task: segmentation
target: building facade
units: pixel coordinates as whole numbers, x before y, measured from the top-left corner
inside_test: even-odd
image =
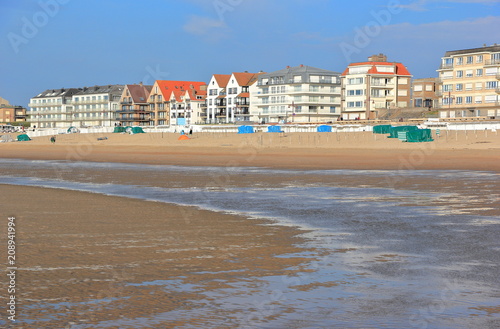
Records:
[[[26,120],[26,110],[24,107],[20,106],[15,106],[3,104],[0,104],[0,124],[5,124],[19,122],[25,122]]]
[[[211,124],[218,123],[226,123],[228,117],[227,112],[227,108],[226,89],[230,79],[231,75],[218,74],[214,74],[211,78],[207,88],[208,93],[207,96],[207,123]]]
[[[351,63],[342,75],[343,82],[342,99],[342,118],[347,120],[360,119],[373,119],[377,118],[377,109],[388,109],[405,108],[410,106],[411,92],[411,75],[402,63],[391,62],[387,62],[387,57],[382,54],[369,57],[367,62]]]
[[[197,123],[206,123],[206,82],[184,81],[157,80],[153,86],[150,94],[149,99],[152,120],[149,124],[158,126],[169,125],[183,125]]]
[[[439,106],[439,98],[436,93],[438,85],[438,78],[424,78],[422,79],[414,79],[412,82],[412,106],[416,108],[426,108],[430,110],[435,108]]]
[[[73,112],[74,108],[73,103],[73,96],[83,90],[76,88],[63,89],[53,89],[47,90],[30,99],[29,108],[27,113],[30,126],[40,128],[66,128],[72,125],[73,119]]]
[[[150,109],[149,98],[153,85],[145,85],[141,84],[133,84],[125,85],[120,100],[121,109],[118,112],[117,120],[119,125],[124,126],[149,126],[150,124],[152,115]]]
[[[120,108],[120,99],[124,89],[124,85],[106,85],[104,86],[83,87],[81,91],[72,96],[73,111],[70,126],[80,127],[99,126],[114,126],[117,122],[117,113]]]
[[[500,92],[500,46],[496,44],[492,46],[484,46],[479,48],[451,51],[446,52],[444,57],[441,60],[441,65],[438,70],[440,82],[438,94],[440,101],[440,118],[468,117],[496,117],[500,116],[499,96]]]
[[[337,120],[341,113],[341,84],[340,73],[308,66],[301,65],[296,67],[291,67],[270,73],[260,74],[258,78],[256,95],[257,103],[251,114],[253,120],[263,123],[294,122],[298,123],[315,122],[331,122]]]
[[[251,107],[252,105],[250,96],[251,90],[254,91],[257,81],[259,75],[263,74],[263,72],[255,73],[244,72],[240,73],[233,73],[229,79],[226,90],[227,90],[226,101],[226,116],[225,121],[233,123],[240,122],[246,122],[251,121]]]

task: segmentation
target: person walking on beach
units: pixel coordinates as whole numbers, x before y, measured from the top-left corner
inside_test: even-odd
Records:
[[[50,141],[53,145],[56,141],[56,138],[57,137],[53,136],[50,138]]]

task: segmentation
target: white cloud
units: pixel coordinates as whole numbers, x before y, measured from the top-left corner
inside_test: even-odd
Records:
[[[183,27],[184,31],[189,33],[203,38],[209,41],[217,41],[227,36],[229,29],[223,21],[207,17],[193,15],[189,17],[187,23]]]
[[[471,3],[487,5],[499,4],[500,2],[499,0],[417,0],[407,4],[402,4],[398,6],[400,8],[413,11],[427,11],[427,5],[431,3]]]
[[[493,40],[498,39],[497,27],[500,26],[500,16],[489,16],[470,20],[458,21],[449,21],[449,20],[437,22],[416,25],[408,23],[384,26],[383,28],[382,37],[386,37],[404,39],[424,39],[429,41],[429,43],[447,40],[469,40],[473,41],[486,40]]]

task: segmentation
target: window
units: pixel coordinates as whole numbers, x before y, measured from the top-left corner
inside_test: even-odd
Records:
[[[482,103],[482,96],[475,96],[475,103],[478,104]]]
[[[460,97],[456,97],[456,103],[457,105],[462,104],[463,100],[463,97],[459,96]]]
[[[483,61],[483,55],[477,55],[476,60],[477,63],[482,63]]]
[[[446,84],[448,85],[443,85],[443,92],[447,92],[452,91],[453,87],[453,85],[451,84]]]
[[[467,78],[472,77],[473,77],[473,70],[466,70],[466,77],[469,77]]]
[[[359,90],[360,89],[356,90],[347,90],[347,95],[350,96],[358,96],[363,95],[363,90]]]
[[[319,92],[319,86],[315,85],[310,85],[309,87],[309,91],[312,92]]]
[[[433,85],[426,85],[425,88],[426,91],[433,91]]]
[[[475,85],[475,90],[482,90],[482,82],[477,82]]]
[[[459,83],[460,84],[456,84],[456,91],[462,91],[463,89],[463,84]]]
[[[423,86],[421,85],[415,85],[414,87],[414,91],[419,92],[423,90]]]
[[[457,71],[456,72],[456,78],[462,78],[463,76],[463,71],[461,70]]]
[[[348,84],[352,85],[353,84],[362,84],[364,79],[362,78],[349,78],[348,80]]]
[[[347,107],[349,108],[362,107],[362,102],[360,101],[356,101],[358,102],[347,102]]]
[[[467,56],[467,64],[473,64],[473,56]]]
[[[466,85],[465,83],[465,88],[467,91],[471,91],[472,89],[472,83],[467,83]]]
[[[456,59],[456,64],[458,65],[462,65],[463,63],[463,57],[460,57]]]
[[[485,89],[496,89],[498,84],[497,85],[497,81],[488,81],[484,84],[486,84]]]
[[[330,109],[330,113],[336,113],[336,109],[335,106],[331,106]]]
[[[483,76],[483,69],[477,69],[476,72],[476,76],[479,77]]]
[[[466,98],[466,102],[464,103],[468,104],[472,104],[472,96],[467,96]]]

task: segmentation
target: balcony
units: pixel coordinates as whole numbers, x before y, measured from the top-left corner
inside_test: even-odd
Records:
[[[387,82],[375,81],[371,81],[370,87],[375,87],[390,88],[394,87],[394,83],[392,82]]]
[[[500,66],[500,59],[489,59],[491,60],[486,60],[485,62],[485,66]]]
[[[439,69],[442,70],[452,70],[454,68],[454,64],[452,63],[444,63],[440,65]]]

